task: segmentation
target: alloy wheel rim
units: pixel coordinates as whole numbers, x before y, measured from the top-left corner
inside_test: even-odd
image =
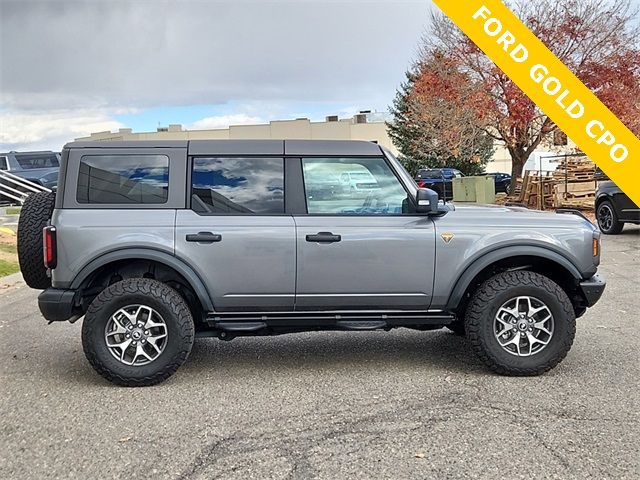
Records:
[[[104,336],[106,344],[112,356],[125,365],[134,366],[141,366],[149,364],[158,358],[162,353],[167,344],[168,332],[166,323],[161,315],[151,307],[139,304],[125,306],[118,310],[112,315],[107,323]]]
[[[613,222],[613,213],[608,205],[604,204],[599,207],[598,212],[598,221],[600,225],[601,229],[607,231],[611,229]]]
[[[506,301],[498,310],[495,316],[493,325],[495,338],[502,349],[510,354],[521,357],[534,355],[544,350],[551,340],[554,332],[554,317],[546,304],[537,298],[528,296],[519,296]]]

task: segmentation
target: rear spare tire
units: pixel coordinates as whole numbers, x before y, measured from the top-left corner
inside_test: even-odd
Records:
[[[17,246],[20,268],[24,279],[28,286],[35,289],[45,289],[51,287],[51,279],[48,277],[43,258],[43,229],[47,226],[54,207],[55,194],[51,192],[39,192],[30,194],[24,202],[19,219],[17,237]]]

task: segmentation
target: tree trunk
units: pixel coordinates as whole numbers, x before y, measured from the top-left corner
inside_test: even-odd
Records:
[[[525,164],[530,156],[524,148],[518,147],[508,148],[512,161],[511,179],[510,188],[510,192],[514,192],[517,183],[517,179],[522,177],[523,169]]]

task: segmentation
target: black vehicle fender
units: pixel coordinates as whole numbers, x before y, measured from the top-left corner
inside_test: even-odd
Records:
[[[595,199],[595,205],[597,205],[604,200],[608,200],[612,201],[613,198],[610,192],[598,192]]]
[[[462,274],[457,278],[456,282],[447,302],[446,310],[451,311],[457,308],[464,295],[471,283],[477,276],[481,272],[493,263],[513,257],[539,257],[556,263],[568,271],[578,282],[583,279],[583,276],[575,265],[567,258],[561,254],[553,250],[539,246],[525,245],[503,247],[489,252],[479,254],[468,262]]]
[[[213,305],[208,291],[203,281],[197,273],[184,261],[164,251],[146,248],[125,248],[106,253],[94,259],[84,266],[71,283],[70,289],[79,289],[88,278],[98,269],[105,265],[116,261],[127,260],[148,260],[157,262],[165,265],[175,270],[187,280],[199,299],[203,307],[208,311],[214,311]]]

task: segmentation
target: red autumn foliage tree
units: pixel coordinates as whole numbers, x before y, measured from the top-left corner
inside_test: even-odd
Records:
[[[493,140],[485,133],[483,113],[487,111],[486,98],[478,84],[470,79],[469,75],[462,70],[456,59],[438,52],[434,52],[427,58],[423,58],[407,75],[408,80],[398,92],[391,110],[395,120],[389,124],[390,135],[401,153],[401,160],[411,173],[416,173],[419,168],[453,167],[467,174],[480,174],[493,154]]]
[[[640,53],[637,42],[638,34],[637,11],[633,9],[629,0],[521,0],[507,3],[532,32],[610,108],[636,135],[640,135]],[[487,120],[487,133],[505,145],[511,155],[513,181],[522,174],[523,167],[532,152],[556,130],[557,126],[449,20],[441,14],[433,14],[431,30],[425,37],[421,56],[427,58],[437,50],[459,61],[463,72],[482,84],[482,93],[489,99],[488,108],[481,116]]]
[[[478,127],[483,127],[488,106],[486,97],[477,83],[471,81],[468,75],[462,71],[455,60],[439,52],[435,52],[430,59],[419,66],[421,74],[416,78],[410,98],[414,106],[413,112],[416,121],[422,123],[425,130],[430,131],[430,136],[446,152],[456,156],[464,146],[476,147],[468,144],[478,141]]]

